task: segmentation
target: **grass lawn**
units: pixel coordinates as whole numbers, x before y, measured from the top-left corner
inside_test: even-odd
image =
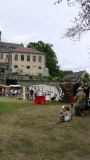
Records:
[[[4,97],[0,97],[0,160],[89,160],[90,158],[90,113],[87,111],[85,112],[86,116],[85,118],[79,117],[73,117],[71,121],[69,122],[64,122],[61,124],[56,124],[56,121],[59,113],[61,109],[61,106],[65,103],[57,102],[49,102],[48,101],[46,105],[34,105],[33,102],[27,100],[23,101],[24,100],[18,100],[15,98]]]

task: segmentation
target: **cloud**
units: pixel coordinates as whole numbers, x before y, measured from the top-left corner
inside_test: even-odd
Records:
[[[89,63],[85,64],[83,63],[85,62],[80,62],[76,63],[76,64],[72,62],[67,60],[68,59],[64,59],[64,60],[61,64],[61,68],[59,69],[64,70],[73,70],[71,71],[76,72],[80,71],[85,70],[89,73],[90,73],[90,64]],[[66,62],[66,63],[65,64],[65,62]]]
[[[90,63],[88,51],[87,52],[86,46],[89,46],[90,40],[90,35],[88,31],[85,35],[81,37],[80,41],[75,42],[71,41],[67,38],[65,38],[61,39],[62,36],[67,28],[73,25],[74,24],[70,21],[75,19],[73,17],[77,16],[79,8],[75,6],[76,7],[69,7],[67,6],[67,2],[65,1],[59,5],[54,5],[52,4],[56,1],[48,0],[43,1],[41,0],[36,1],[32,0],[22,0],[24,1],[20,0],[19,1],[15,0],[8,0],[8,3],[4,3],[4,0],[0,0],[0,4],[1,8],[0,13],[0,29],[2,32],[1,40],[5,42],[16,43],[23,43],[25,47],[26,47],[29,42],[34,42],[43,41],[44,43],[48,43],[53,44],[53,48],[52,48],[56,54],[58,61],[59,65],[60,65],[62,70],[71,70],[73,71],[86,70],[90,73],[89,65]]]

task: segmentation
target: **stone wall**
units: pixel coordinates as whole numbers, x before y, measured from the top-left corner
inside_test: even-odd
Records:
[[[10,80],[15,80],[18,82],[16,83],[22,86],[31,86],[36,84],[40,84],[47,83],[48,82],[47,77],[37,76],[32,76],[24,75],[20,75],[6,74],[6,79],[7,81]],[[4,83],[5,75],[3,74],[1,74],[0,77],[0,84],[3,84]]]

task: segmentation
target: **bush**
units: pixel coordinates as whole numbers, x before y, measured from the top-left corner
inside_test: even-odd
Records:
[[[50,75],[46,78],[50,81],[53,81],[53,77]]]
[[[18,75],[18,72],[13,72],[13,75]]]
[[[29,79],[33,79],[33,77],[31,76],[29,76]]]

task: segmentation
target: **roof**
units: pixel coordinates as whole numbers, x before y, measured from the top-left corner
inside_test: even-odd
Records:
[[[21,44],[12,43],[2,42],[0,44],[0,52],[5,52],[3,53],[7,52],[8,53],[10,51],[19,47],[24,47],[24,46],[21,42]]]
[[[44,53],[39,51],[32,48],[19,47],[11,51],[14,52],[24,53],[28,53],[41,54],[46,54]]]
[[[85,71],[81,71],[69,74],[64,76],[63,79],[74,79],[82,77],[82,75],[87,71],[83,70]]]

